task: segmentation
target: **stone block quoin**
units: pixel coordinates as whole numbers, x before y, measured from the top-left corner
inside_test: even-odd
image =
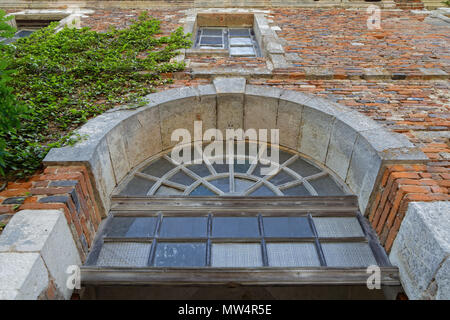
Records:
[[[51,166],[46,168],[42,173],[35,176],[29,181],[24,183],[10,183],[5,191],[1,192],[0,195],[4,200],[0,206],[1,213],[8,213],[12,215],[16,210],[38,210],[57,209],[63,211],[66,219],[71,231],[80,256],[84,262],[84,260],[92,243],[97,229],[101,221],[101,212],[94,195],[94,189],[88,176],[88,172],[86,168],[82,166]],[[10,199],[16,199],[16,204],[3,205]]]

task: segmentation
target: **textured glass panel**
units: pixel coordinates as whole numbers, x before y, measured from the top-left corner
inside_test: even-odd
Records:
[[[147,266],[151,247],[151,243],[142,243],[124,242],[116,243],[108,242],[103,244],[97,262],[97,266],[112,267],[143,267]]]
[[[222,46],[223,41],[222,37],[218,37],[202,36],[200,41],[200,45],[217,46]]]
[[[266,177],[267,174],[270,174],[274,172],[271,172],[270,165],[266,164],[264,164],[264,165],[259,162],[258,163],[253,170],[252,174],[259,177]],[[277,169],[275,166],[275,173]],[[263,169],[262,171],[260,170]]]
[[[240,37],[242,38],[231,38],[230,41],[230,46],[252,46],[252,41],[250,37],[244,38]]]
[[[164,217],[162,223],[160,234],[160,238],[184,238],[207,237],[207,217]]]
[[[164,266],[171,267],[200,267],[206,265],[206,243],[174,243],[170,242],[162,243],[164,242],[159,242],[156,249],[154,265],[160,267]]]
[[[205,164],[194,164],[196,165],[191,165],[187,166],[187,168],[197,174],[198,176],[203,177],[208,176],[211,174],[210,172]]]
[[[324,195],[328,196],[337,195],[342,195],[346,194],[343,191],[336,183],[332,178],[328,176],[325,176],[314,180],[310,180],[309,182],[317,192],[319,196]]]
[[[229,32],[230,37],[243,37],[250,36],[250,29],[248,28],[231,28],[230,27]]]
[[[208,181],[210,182],[210,183],[222,191],[226,193],[227,193],[230,191],[229,184],[229,179],[227,176],[226,178],[222,178]]]
[[[240,173],[246,173],[251,165],[248,159],[247,160],[246,158],[245,163],[237,163],[237,160],[235,160],[234,167],[234,171]]]
[[[235,192],[240,193],[242,193],[247,190],[250,186],[254,185],[255,182],[251,180],[238,178],[235,178]]]
[[[351,217],[337,217],[325,218],[317,217],[313,218],[314,224],[317,231],[319,237],[363,237],[364,235],[363,231],[357,218]]]
[[[9,44],[14,42],[17,41],[18,37],[14,37],[10,38],[0,38],[0,42],[5,44]]]
[[[263,217],[264,233],[266,237],[313,237],[313,234],[307,218],[305,217]]]
[[[155,195],[161,196],[178,195],[182,195],[183,193],[183,191],[173,188],[162,185],[161,185],[155,193]]]
[[[256,55],[255,51],[253,47],[230,47],[230,55],[233,56],[254,56]]]
[[[269,266],[278,267],[293,267],[320,266],[320,260],[319,260],[315,246],[313,243],[267,243],[267,250]]]
[[[334,267],[366,267],[370,265],[377,265],[376,261],[370,248],[367,243],[325,243],[321,243],[327,266]]]
[[[218,163],[214,163],[213,166],[217,173],[224,173],[229,171],[229,164],[224,160],[223,159],[222,164]]]
[[[22,38],[30,36],[34,31],[28,30],[22,30],[18,31],[15,35],[15,37]]]
[[[218,194],[216,194],[208,188],[201,184],[193,190],[190,194],[192,196],[214,196]]]
[[[254,243],[213,243],[211,253],[211,263],[212,267],[259,267],[263,266],[262,259],[261,245]]]
[[[157,221],[157,217],[114,217],[110,223],[107,227],[106,236],[109,237],[130,237],[134,238],[143,237],[153,237],[155,228]]]
[[[259,229],[258,224],[257,217],[213,217],[212,236],[215,237],[220,238],[233,237],[250,238],[259,237]]]
[[[144,173],[155,176],[156,177],[161,177],[166,173],[175,167],[175,166],[165,159],[161,158],[156,161],[152,163],[143,170],[141,171]]]
[[[294,180],[294,177],[293,177],[284,171],[282,170],[268,181],[276,185],[280,185]]]
[[[321,170],[301,159],[297,159],[297,160],[292,163],[293,164],[288,165],[288,167],[298,173],[303,177],[311,176],[312,175],[321,172]]]
[[[280,165],[287,161],[289,159],[293,157],[294,155],[290,153],[283,151],[279,150],[279,163]]]
[[[223,29],[215,28],[202,28],[202,35],[207,36],[222,36],[223,32]]]
[[[263,185],[257,189],[251,193],[250,192],[250,196],[275,196],[276,194],[270,189],[267,186]]]
[[[195,180],[181,171],[179,171],[169,179],[170,181],[185,185],[191,185]]]
[[[203,45],[199,47],[201,48],[199,49],[211,50],[215,50],[220,49],[223,47],[217,46],[209,46]]]
[[[281,190],[285,194],[283,195],[292,196],[309,196],[311,195],[309,191],[305,188],[303,184],[299,185],[297,185],[297,186],[286,189]]]
[[[139,196],[146,196],[148,191],[149,191],[154,184],[156,182],[150,180],[135,176],[120,193],[120,195]]]

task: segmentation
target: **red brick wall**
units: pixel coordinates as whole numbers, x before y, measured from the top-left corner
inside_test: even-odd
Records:
[[[422,1],[420,0],[394,0],[396,5],[396,8],[407,10],[423,9],[424,7],[424,5]]]
[[[372,226],[378,235],[381,243],[389,253],[392,246],[408,207],[409,202],[414,201],[429,201],[450,200],[448,190],[450,187],[450,176],[448,167],[438,162],[431,162],[426,165],[396,165],[388,166],[385,170],[380,184],[375,194],[375,199],[371,207],[368,218]]]

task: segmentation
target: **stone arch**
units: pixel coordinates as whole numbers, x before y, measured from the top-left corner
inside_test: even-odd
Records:
[[[111,195],[114,189],[127,175],[130,171],[145,160],[174,146],[170,138],[173,130],[180,128],[189,129],[193,138],[193,122],[199,120],[203,121],[203,130],[210,128],[224,129],[231,128],[280,129],[280,145],[294,150],[330,169],[349,186],[358,199],[361,212],[366,211],[373,190],[385,165],[395,163],[416,162],[429,159],[403,135],[390,132],[366,116],[334,102],[308,94],[266,86],[249,85],[244,78],[216,78],[211,84],[194,87],[183,87],[155,93],[147,96],[148,103],[144,107],[134,108],[121,107],[107,112],[89,121],[77,131],[87,138],[70,147],[52,149],[44,160],[45,165],[66,165],[83,164],[89,168],[92,181],[96,188],[96,195],[105,213],[109,210]]]

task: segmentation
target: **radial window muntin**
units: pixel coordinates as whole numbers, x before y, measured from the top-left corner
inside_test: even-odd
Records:
[[[245,155],[233,155],[234,163],[225,163],[228,159],[222,155],[210,157],[200,164],[209,174],[202,176],[192,170],[196,164],[192,162],[179,164],[169,157],[171,150],[158,154],[145,162],[133,171],[116,189],[114,194],[121,196],[224,196],[281,196],[292,195],[296,196],[341,195],[351,194],[349,188],[329,170],[302,157],[300,153],[283,147],[279,147],[279,155],[280,163],[278,171],[274,174],[262,177],[257,171],[262,166],[267,168],[270,164],[261,165],[262,152],[264,148],[258,148],[258,154],[257,158],[248,155],[251,142],[245,141]],[[150,168],[154,173],[156,168],[152,168],[161,159],[171,165],[166,165],[165,172],[157,176],[143,172]],[[335,194],[314,187],[313,183],[322,179],[327,179],[327,185],[334,185],[334,190],[339,190]],[[313,169],[315,173],[303,176],[300,172],[289,167],[297,162]],[[148,182],[148,190],[141,186],[139,194],[129,191],[134,179],[140,179],[142,183]],[[235,166],[240,165],[238,161],[251,164],[246,172],[235,172]],[[191,183],[182,183],[173,181],[178,173],[185,175]],[[282,174],[289,178],[289,181],[278,184],[274,181]],[[224,185],[220,186],[220,180],[229,184],[228,190]],[[267,158],[263,159],[275,165],[279,164]],[[224,159],[222,166],[215,160]],[[218,170],[218,165],[227,171]],[[248,187],[243,186],[244,182],[248,182]],[[267,144],[267,149],[271,148],[270,144]]]

